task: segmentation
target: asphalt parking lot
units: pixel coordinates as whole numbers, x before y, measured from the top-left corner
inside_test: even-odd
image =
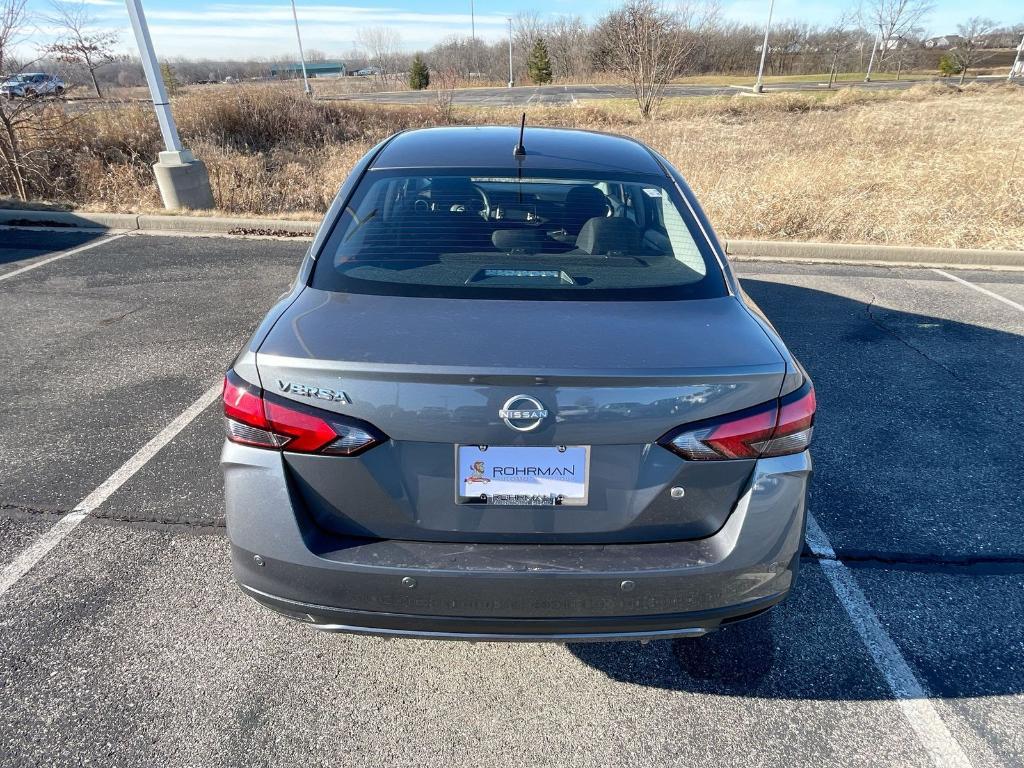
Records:
[[[809,545],[794,597],[766,617],[771,642],[754,642],[742,623],[699,641],[598,645],[520,645],[401,641],[322,634],[272,615],[240,595],[231,580],[217,461],[223,428],[213,389],[234,354],[294,275],[306,242],[0,229],[0,361],[5,371],[0,418],[0,766],[448,765],[452,766],[775,765],[1023,765],[1024,752],[1024,459],[1020,447],[1024,385],[1024,273],[748,262],[736,264],[744,283],[815,378],[819,399]]]
[[[632,87],[627,84],[608,84],[604,85],[567,85],[519,86],[511,89],[498,87],[464,88],[452,90],[453,103],[469,106],[501,106],[560,105],[604,99],[633,99]],[[355,94],[328,98],[381,103],[412,104],[435,103],[438,92],[431,90],[401,91]],[[742,88],[725,85],[671,84],[665,87],[664,96],[668,98],[732,95],[750,90],[749,86]],[[866,83],[846,81],[836,84],[834,88],[850,87],[873,90],[902,90],[921,83],[920,79],[895,81],[884,80]],[[827,89],[827,77],[825,82],[782,82],[765,85],[765,92],[819,91]],[[986,78],[976,80],[985,83]]]

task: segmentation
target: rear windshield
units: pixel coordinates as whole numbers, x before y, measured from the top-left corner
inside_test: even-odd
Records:
[[[479,174],[467,172],[424,175],[424,171],[371,171],[365,175],[317,258],[312,287],[339,292],[461,298],[627,300],[707,298],[727,295],[722,272],[676,189],[662,176],[565,176],[534,171],[523,177],[517,170],[491,171]]]

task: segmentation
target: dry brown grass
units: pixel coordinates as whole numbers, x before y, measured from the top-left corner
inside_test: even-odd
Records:
[[[655,121],[641,122],[628,101],[528,108],[528,123],[588,128],[631,135],[664,153],[689,179],[721,235],[732,238],[788,239],[990,248],[1024,248],[1024,88],[972,85],[963,91],[924,85],[899,93],[843,90],[830,94],[789,93],[764,97],[687,98],[666,102]],[[384,107],[360,103],[317,102],[269,88],[237,86],[215,99],[190,93],[176,100],[175,111],[186,144],[208,164],[219,210],[228,214],[281,215],[323,212],[355,161],[373,144],[397,130],[435,124],[439,116],[435,107]],[[86,113],[73,123],[60,147],[39,147],[49,185],[38,190],[39,196],[86,208],[113,210],[158,210],[159,202],[149,165],[160,147],[152,110],[140,104]],[[517,123],[519,109],[455,109],[456,123]]]

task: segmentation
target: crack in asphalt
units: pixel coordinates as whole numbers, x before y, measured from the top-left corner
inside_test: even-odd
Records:
[[[132,308],[125,312],[117,315],[99,320],[99,325],[109,325],[118,322],[143,309],[142,305]]]
[[[902,552],[875,552],[866,550],[844,549],[835,550],[835,556],[814,553],[805,545],[800,559],[818,562],[825,561],[840,562],[849,567],[872,568],[886,570],[908,570],[912,571],[970,575],[1005,575],[1024,574],[1024,555],[1011,554],[1007,555],[936,555]]]
[[[959,374],[942,362],[932,357],[922,349],[913,344],[901,335],[894,329],[887,325],[871,311],[875,307],[877,295],[872,292],[870,301],[865,304],[865,309],[869,320],[874,326],[883,331],[920,356],[943,370],[952,378],[962,383],[966,381]]]
[[[227,529],[223,516],[217,517],[200,518],[194,517],[183,519],[166,517],[123,514],[99,510],[91,513],[88,518],[100,523],[117,524],[138,524],[144,526],[192,529]],[[0,511],[14,514],[5,515],[9,519],[27,519],[33,517],[58,519],[73,510],[34,507],[22,504],[0,503]]]

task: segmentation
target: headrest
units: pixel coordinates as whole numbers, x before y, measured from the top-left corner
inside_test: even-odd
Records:
[[[588,220],[583,226],[576,241],[577,248],[590,255],[616,253],[635,253],[639,250],[641,239],[641,232],[638,226],[629,219],[618,218],[595,217]]]
[[[567,210],[583,210],[590,211],[593,217],[607,212],[608,205],[606,196],[596,187],[588,185],[574,187],[567,193],[565,204]]]
[[[493,232],[491,238],[493,244],[497,249],[510,252],[515,251],[534,252],[541,251],[543,236],[539,230],[522,228],[520,229],[500,229]]]
[[[436,202],[460,202],[478,197],[476,189],[468,179],[456,177],[437,177],[432,180],[429,190],[431,199]]]

